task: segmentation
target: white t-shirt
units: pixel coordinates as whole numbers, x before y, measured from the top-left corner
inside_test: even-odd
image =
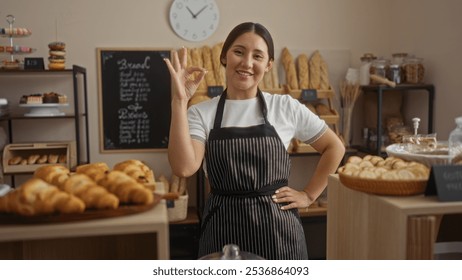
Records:
[[[289,95],[271,94],[263,91],[263,96],[266,102],[268,110],[268,122],[273,125],[284,144],[287,149],[292,139],[295,138],[308,144],[312,143],[320,137],[328,128],[324,120],[320,119],[317,115],[313,113],[303,104]],[[263,124],[264,120],[257,97],[256,98],[241,100],[226,100],[223,114],[222,127],[245,127]],[[220,96],[192,106],[188,109],[189,128],[191,137],[204,143],[208,138],[210,130],[213,128],[218,103]]]

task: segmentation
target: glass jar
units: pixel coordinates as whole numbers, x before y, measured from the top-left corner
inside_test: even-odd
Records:
[[[424,79],[425,69],[423,65],[423,59],[414,57],[415,58],[406,58],[404,61],[404,75],[405,79],[404,79],[406,83],[415,84],[423,83]]]
[[[392,56],[391,64],[390,65],[387,74],[387,78],[397,84],[403,83],[404,81],[404,62],[408,55],[407,53],[393,53]]]
[[[369,73],[372,75],[373,74],[374,74],[383,78],[387,78],[387,73],[389,66],[389,60],[385,59],[379,59],[372,61],[372,62]],[[372,84],[377,84],[380,82],[377,82],[371,79],[370,82]]]
[[[359,81],[360,85],[369,85],[370,81],[370,69],[372,61],[376,59],[376,57],[371,53],[366,53],[359,59],[361,60],[361,64],[359,72]]]
[[[387,74],[387,79],[396,83],[397,84],[401,84],[403,80],[403,75],[402,66],[398,64],[391,64],[388,69]]]

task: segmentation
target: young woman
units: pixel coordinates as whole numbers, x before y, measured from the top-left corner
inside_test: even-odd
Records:
[[[335,172],[345,152],[344,146],[335,133],[329,129],[326,123],[290,95],[273,95],[259,90],[258,85],[274,64],[274,49],[272,37],[266,28],[258,23],[246,22],[235,27],[230,33],[224,43],[220,58],[225,69],[227,85],[226,89],[219,97],[188,107],[188,102],[207,73],[205,69],[198,67],[187,67],[186,52],[184,48],[172,54],[172,61],[165,59],[172,78],[172,111],[168,155],[173,172],[180,177],[190,177],[201,167],[202,161],[212,190],[207,200],[202,222],[199,249],[199,256],[221,251],[225,244],[237,244],[241,250],[253,253],[267,259],[308,259],[305,237],[297,209],[308,207],[326,188],[328,175]],[[313,175],[301,192],[288,185],[290,161],[287,149],[293,137],[309,144],[322,155]],[[195,79],[191,78],[194,73],[199,73]]]

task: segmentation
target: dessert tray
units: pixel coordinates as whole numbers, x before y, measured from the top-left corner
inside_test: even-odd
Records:
[[[430,168],[432,165],[445,164],[451,164],[451,158],[448,153],[448,143],[444,141],[439,141],[437,144],[437,148],[430,150],[418,150],[414,149],[412,144],[404,143],[398,143],[390,145],[386,147],[386,151],[388,155],[400,158],[409,161],[414,161],[419,162],[426,165]]]
[[[19,104],[19,106],[25,108],[30,108],[29,112],[24,114],[24,116],[29,117],[43,117],[64,116],[65,112],[60,111],[59,107],[66,107],[70,104],[66,103],[44,103],[42,104]]]

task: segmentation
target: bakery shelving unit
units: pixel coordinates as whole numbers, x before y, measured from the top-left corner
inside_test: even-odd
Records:
[[[72,69],[60,70],[0,70],[0,78],[5,78],[14,77],[21,80],[27,81],[27,79],[39,78],[41,82],[51,79],[67,79],[72,78],[72,96],[67,96],[72,99],[73,107],[69,108],[70,112],[64,115],[50,116],[39,116],[29,117],[10,109],[10,114],[0,118],[0,121],[7,123],[8,137],[9,143],[15,143],[15,124],[24,121],[32,121],[41,125],[47,125],[52,126],[54,120],[67,120],[73,122],[75,134],[69,137],[71,141],[75,141],[76,159],[77,166],[78,165],[90,162],[89,133],[88,123],[87,86],[87,73],[84,67],[73,65]],[[14,96],[8,104],[19,103],[20,96]],[[4,173],[11,176],[12,185],[14,186],[14,177],[16,173]],[[47,141],[54,142],[54,135],[52,134],[48,137]],[[16,87],[21,88],[20,83]],[[2,89],[0,89],[2,95],[7,93],[2,93]]]
[[[362,86],[361,89],[364,94],[377,94],[377,132],[376,130],[377,139],[375,147],[371,148],[368,147],[358,147],[358,150],[362,152],[374,154],[379,155],[383,155],[383,142],[382,138],[384,130],[382,120],[382,109],[383,95],[391,91],[399,91],[404,93],[404,94],[412,91],[415,92],[427,92],[428,102],[427,114],[428,118],[427,133],[433,133],[433,104],[435,92],[435,88],[433,84],[400,84],[395,87],[391,87],[386,85],[374,85]]]

